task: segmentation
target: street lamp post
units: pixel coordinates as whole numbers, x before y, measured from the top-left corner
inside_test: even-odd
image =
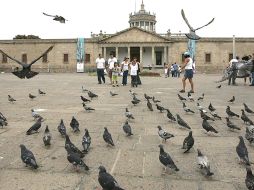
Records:
[[[237,58],[236,57],[235,44],[235,35],[233,35],[233,59]]]

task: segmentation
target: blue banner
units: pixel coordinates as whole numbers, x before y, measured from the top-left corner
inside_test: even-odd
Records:
[[[77,72],[84,72],[84,68],[85,56],[85,42],[84,38],[78,38],[77,43],[77,50],[76,54],[77,64]]]

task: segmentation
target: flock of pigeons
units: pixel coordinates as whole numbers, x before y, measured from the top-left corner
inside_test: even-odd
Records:
[[[75,145],[71,141],[66,131],[66,127],[62,118],[57,128],[60,134],[65,140],[65,147],[67,155],[67,159],[73,166],[76,171],[89,171],[89,166],[84,162],[83,158],[89,153],[89,149],[91,145],[91,137],[87,128],[85,129],[85,133],[82,139],[82,144],[83,150],[81,150]],[[195,141],[189,124],[177,113],[176,117],[171,113],[169,109],[163,107],[160,103],[154,96],[150,96],[145,93],[144,96],[148,111],[155,111],[154,106],[161,113],[166,112],[166,115],[170,122],[175,122],[182,128],[189,130],[189,134],[183,141],[182,149],[184,149],[184,153],[188,153],[193,146]],[[250,114],[254,114],[254,113],[244,102],[241,116],[233,112],[228,105],[225,111],[228,116],[226,120],[227,127],[231,130],[242,130],[229,119],[235,117],[240,118],[247,125],[245,137],[250,143],[254,143],[254,126],[253,122],[246,113]],[[203,119],[202,126],[205,131],[208,135],[215,135],[220,132],[213,127],[210,121],[221,120],[223,119],[216,112],[216,108],[210,103],[207,110],[201,106],[201,102],[205,97],[204,92],[197,100],[197,109],[200,113],[200,117]],[[245,165],[247,173],[245,182],[248,189],[254,189],[254,178],[250,166],[251,162],[249,161],[248,152],[242,136],[239,136],[239,143],[236,148],[236,149],[240,162]],[[108,173],[104,166],[99,166],[98,182],[104,190],[120,190],[122,189],[112,175]],[[169,170],[178,172],[179,170],[169,153],[166,152],[162,144],[158,145],[160,150],[159,156],[159,160],[164,167],[166,172]],[[210,168],[210,164],[208,158],[202,153],[200,149],[197,149],[197,162],[202,173],[207,177],[214,175]],[[39,167],[33,154],[25,145],[21,144],[21,158],[24,163],[34,169]],[[35,123],[27,130],[26,135],[31,135],[38,132],[42,125],[42,123],[45,119],[35,110],[31,108],[31,114],[35,121]],[[82,92],[87,94],[89,98],[84,96],[80,96],[84,110],[87,112],[92,112],[96,110],[88,105],[94,98],[98,98],[98,95],[86,89],[82,85]],[[190,93],[188,93],[186,98],[177,93],[178,97],[183,106],[183,111],[187,114],[195,114],[197,110],[192,110],[186,105],[188,104],[196,102]],[[127,138],[133,135],[132,129],[129,123],[130,120],[135,120],[134,116],[126,107],[125,112],[126,120],[122,127]],[[47,124],[43,136],[43,142],[46,148],[51,146],[52,135]],[[157,126],[158,130],[158,134],[165,144],[168,139],[175,137],[174,135],[164,130],[161,126]],[[106,145],[114,147],[115,145],[112,136],[107,127],[104,127],[103,139],[108,144]],[[142,100],[138,98],[138,94],[129,89],[129,92],[132,98],[131,101],[134,107],[139,105]],[[73,116],[70,123],[73,133],[80,133],[79,123],[75,117]],[[8,125],[7,119],[0,111],[0,126],[3,127]],[[8,101],[14,104],[16,100],[10,95],[8,95]],[[235,100],[234,95],[227,103],[233,104]],[[38,97],[29,93],[29,98],[32,100]],[[39,89],[38,92],[39,95],[45,95],[47,94]],[[110,95],[113,97],[119,94],[109,91]]]

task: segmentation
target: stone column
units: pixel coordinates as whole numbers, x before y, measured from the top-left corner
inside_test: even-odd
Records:
[[[154,46],[152,46],[152,65],[150,66],[154,67],[155,65],[155,53]]]
[[[118,48],[117,46],[115,50],[116,54],[115,57],[116,57],[118,61]]]
[[[167,65],[167,46],[164,46],[164,61],[163,66],[165,62]]]
[[[106,61],[106,49],[108,48],[104,47],[103,46],[104,51],[103,52],[103,57]]]
[[[127,49],[128,47],[127,53],[128,51],[128,55],[129,61],[131,61],[130,54],[130,47],[128,45]]]
[[[139,60],[141,68],[143,68],[143,58],[142,60],[143,56],[143,47],[141,45],[140,50],[140,60]]]

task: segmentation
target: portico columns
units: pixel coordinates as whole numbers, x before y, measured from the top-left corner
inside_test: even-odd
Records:
[[[154,67],[155,59],[155,53],[154,46],[152,46],[152,65],[150,66]]]
[[[143,58],[142,60],[143,54],[142,56],[143,51],[143,47],[141,45],[140,50],[140,61],[139,61],[141,65],[139,66],[143,67],[143,61],[142,63]]]

